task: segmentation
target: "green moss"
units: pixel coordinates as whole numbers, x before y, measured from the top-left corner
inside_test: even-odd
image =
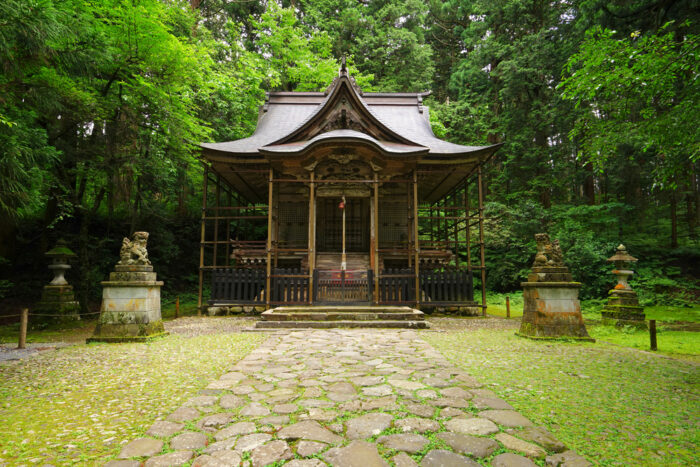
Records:
[[[457,365],[484,382],[490,382],[489,387],[537,425],[543,425],[571,449],[601,465],[696,465],[698,433],[696,422],[700,407],[696,389],[700,383],[700,377],[695,364],[600,342],[595,344],[543,341],[517,338],[511,331],[477,330],[469,332],[441,333],[422,333],[423,337]]]
[[[253,333],[228,333],[187,338],[175,336],[146,343],[130,343],[119,345],[79,345],[41,354],[31,359],[0,367],[0,465],[26,465],[43,464],[66,465],[101,465],[118,454],[121,441],[141,437],[157,417],[164,417],[224,372],[226,368],[255,348],[266,336]]]

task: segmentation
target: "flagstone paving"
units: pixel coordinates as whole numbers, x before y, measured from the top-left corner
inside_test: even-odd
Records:
[[[411,330],[358,330],[335,329],[276,332],[262,345],[166,418],[153,424],[146,437],[130,441],[108,466],[229,466],[246,465],[257,467],[268,465],[364,467],[383,466],[535,466],[535,460],[548,466],[583,466],[592,465],[559,442],[543,428],[537,427],[476,380],[453,365]]]

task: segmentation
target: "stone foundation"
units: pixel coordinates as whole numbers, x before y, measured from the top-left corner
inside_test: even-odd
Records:
[[[267,309],[264,305],[251,306],[249,305],[245,306],[235,305],[227,306],[222,305],[218,306],[210,306],[206,308],[206,314],[209,316],[224,316],[242,314],[250,314],[259,315]]]
[[[80,320],[80,304],[75,299],[72,285],[48,285],[43,288],[41,301],[37,303],[33,309],[33,312],[40,315],[54,315],[52,316],[41,316],[42,320],[73,321]]]

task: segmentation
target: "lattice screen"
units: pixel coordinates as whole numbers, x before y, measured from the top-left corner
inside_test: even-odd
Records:
[[[279,206],[279,227],[280,243],[288,247],[297,248],[303,248],[307,246],[308,240],[308,202],[285,202],[281,200]]]
[[[379,242],[381,248],[400,248],[405,245],[408,239],[408,209],[405,202],[385,201],[380,198],[378,218],[379,218]]]

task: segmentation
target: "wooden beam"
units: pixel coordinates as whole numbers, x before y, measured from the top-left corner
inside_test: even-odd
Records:
[[[484,317],[486,314],[486,281],[485,258],[484,229],[484,205],[483,182],[482,168],[479,164],[478,173],[478,179],[479,225],[480,255],[481,288],[482,296],[482,313]]]
[[[204,170],[202,197],[202,218],[201,223],[200,246],[199,276],[198,293],[198,315],[201,315],[203,287],[203,277],[205,238],[205,221],[204,219],[207,206],[208,176],[208,167],[205,163]]]
[[[267,241],[267,252],[266,275],[266,282],[265,297],[267,308],[270,308],[271,294],[271,280],[272,266],[271,262],[272,258],[272,247],[273,225],[273,208],[272,210],[273,202],[273,169],[269,168],[268,195],[268,218]]]

